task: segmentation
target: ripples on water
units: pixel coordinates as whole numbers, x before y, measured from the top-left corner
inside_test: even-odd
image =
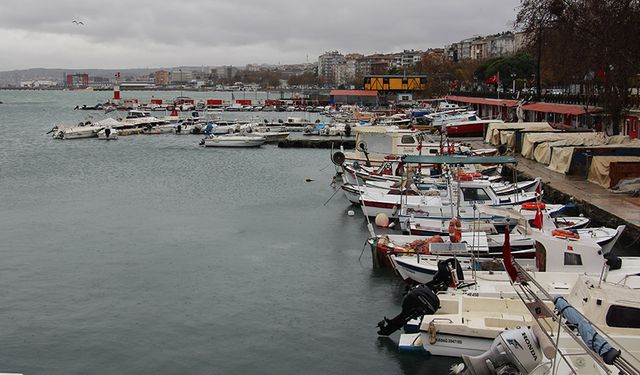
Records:
[[[347,202],[339,193],[325,208],[323,204],[333,192],[328,186],[334,168],[323,169],[329,162],[329,150],[279,149],[273,146],[243,150],[204,149],[197,146],[199,136],[129,136],[110,143],[94,140],[55,141],[44,134],[56,122],[77,123],[90,113],[71,110],[77,104],[91,104],[108,97],[110,93],[48,92],[0,92],[0,180],[0,227],[2,234],[0,276],[3,287],[0,293],[1,370],[30,374],[147,373],[230,374],[254,373],[267,374],[303,373],[308,374],[438,374],[447,372],[451,360],[427,360],[421,355],[398,353],[394,342],[377,338],[375,325],[384,316],[398,313],[403,286],[389,272],[372,270],[368,251],[359,264],[358,260],[367,233],[363,216],[347,217]]]

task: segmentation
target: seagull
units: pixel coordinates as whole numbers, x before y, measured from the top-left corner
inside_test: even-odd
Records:
[[[73,20],[72,23],[74,23],[78,25],[83,25],[85,24],[81,21]]]

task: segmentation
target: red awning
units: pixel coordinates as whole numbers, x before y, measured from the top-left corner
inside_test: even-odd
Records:
[[[523,109],[529,111],[533,111],[547,113],[551,113],[571,115],[582,115],[586,113],[594,113],[601,112],[603,108],[595,107],[591,107],[585,108],[584,106],[576,105],[572,105],[549,103],[533,103],[529,104],[523,105]]]
[[[496,99],[473,97],[451,96],[447,96],[446,99],[449,100],[462,103],[474,104],[489,105],[500,107],[506,106],[507,107],[516,107],[519,102],[515,100],[503,99]]]
[[[360,96],[373,97],[377,97],[378,93],[376,90],[331,90],[330,92],[330,96]]]

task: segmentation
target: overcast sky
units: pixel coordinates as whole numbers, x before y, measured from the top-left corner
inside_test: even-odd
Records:
[[[423,49],[442,46],[470,36],[494,33],[511,29],[519,0],[237,0],[180,0],[176,1],[144,0],[0,0],[0,70],[42,67],[53,68],[137,68],[182,66],[243,65],[250,63],[295,63],[316,61],[319,54],[329,50],[337,50],[341,52],[386,53],[410,49]],[[83,21],[84,26],[73,24],[73,20]]]

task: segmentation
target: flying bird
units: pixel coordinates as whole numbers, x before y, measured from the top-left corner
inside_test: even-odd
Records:
[[[72,23],[74,23],[78,25],[83,25],[85,24],[81,21],[73,20]]]

